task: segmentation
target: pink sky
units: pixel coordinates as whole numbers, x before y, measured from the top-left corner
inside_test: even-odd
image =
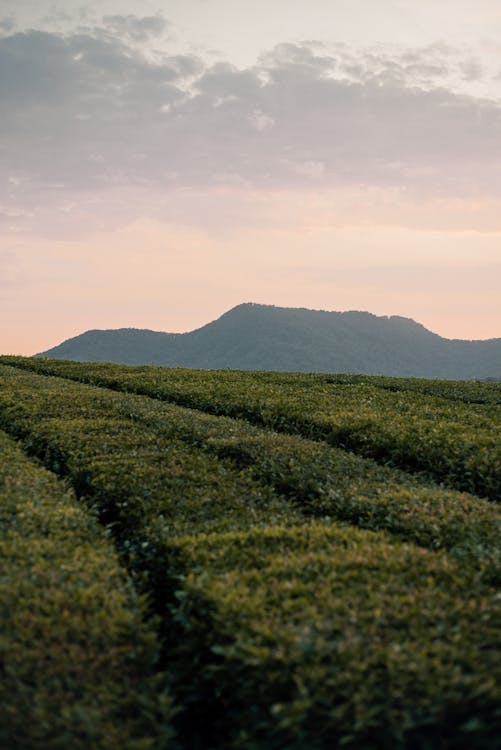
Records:
[[[172,18],[164,19],[151,2],[146,13],[134,0],[121,16],[108,1],[106,18],[91,20],[71,13],[36,16],[33,4],[20,2],[19,17],[0,18],[0,95],[2,110],[0,132],[0,352],[34,354],[91,328],[135,327],[169,331],[193,330],[243,301],[332,310],[365,310],[382,315],[404,315],[447,338],[487,338],[501,336],[501,67],[495,40],[486,34],[467,47],[462,35],[469,4],[459,2],[455,45],[443,41],[441,21],[427,40],[421,31],[397,47],[384,38],[392,28],[383,3],[381,27],[348,39],[350,15],[345,15],[345,38],[319,38],[314,27],[304,43],[298,36],[302,18],[293,16],[282,38],[277,16],[270,17],[269,47],[258,49],[251,14],[240,52],[228,42],[232,29],[206,32],[187,11],[191,3],[173,4]],[[315,1],[328,29],[331,9],[344,4]],[[400,18],[411,22],[411,5],[401,2]],[[216,0],[214,24],[226,6]],[[425,2],[416,21],[427,19]],[[501,23],[493,11],[490,24]],[[208,50],[217,41],[220,53]]]
[[[425,229],[373,224],[330,224],[324,213],[291,217],[291,226],[238,227],[231,230],[170,227],[156,221],[140,219],[129,225],[76,240],[60,239],[18,239],[11,244],[16,262],[10,263],[10,283],[3,301],[9,318],[17,324],[2,331],[3,352],[35,353],[90,328],[142,327],[156,330],[185,331],[201,326],[243,301],[332,310],[364,309],[382,315],[397,314],[414,318],[433,331],[450,338],[490,338],[499,333],[499,251],[501,232],[442,229]]]

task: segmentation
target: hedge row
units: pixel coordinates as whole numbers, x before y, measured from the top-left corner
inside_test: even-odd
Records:
[[[67,749],[138,750],[173,747],[171,722],[174,712],[171,697],[162,693],[160,675],[154,676],[159,645],[152,627],[144,623],[145,605],[136,595],[119,567],[116,554],[95,520],[80,508],[73,494],[49,472],[29,461],[14,441],[0,432],[0,618],[2,635],[0,639],[0,747],[12,750],[63,750]]]
[[[273,493],[270,487],[255,480],[247,473],[236,471],[232,463],[200,451],[197,446],[162,434],[157,430],[138,423],[119,411],[119,407],[126,410],[131,397],[62,380],[21,373],[13,368],[0,367],[0,426],[23,441],[26,450],[44,462],[49,469],[68,478],[77,493],[89,499],[101,521],[106,524],[111,523],[122,549],[140,555],[143,549],[138,538],[143,525],[153,518],[161,520],[171,535],[198,531],[225,531],[275,523],[296,523],[302,515]]]
[[[110,410],[114,398],[133,407],[143,400],[2,368],[1,414],[4,425],[23,438],[25,445],[59,472],[64,473],[109,524],[140,585],[147,589],[161,614],[174,695],[183,709],[180,721],[186,748],[267,750],[417,748],[492,750],[501,730],[497,622],[501,614],[499,597],[474,566],[464,566],[447,555],[389,541],[388,535],[320,522],[305,522],[260,483],[221,460]]]
[[[405,473],[322,443],[260,429],[244,421],[209,415],[169,404],[137,397],[114,402],[118,412],[142,423],[167,438],[185,441],[223,459],[230,459],[238,468],[247,470],[257,479],[271,486],[275,492],[291,501],[304,515],[327,519],[331,517],[368,529],[385,530],[401,538],[432,549],[446,549],[464,561],[475,562],[479,570],[498,580],[501,572],[501,509],[497,505],[468,494],[431,485]]]
[[[47,374],[54,374],[119,390],[134,392],[215,414],[241,418],[262,426],[339,446],[366,457],[413,472],[421,472],[451,487],[496,500],[501,497],[501,449],[498,436],[501,413],[500,407],[493,404],[465,404],[416,392],[396,392],[364,382],[333,382],[329,376],[311,376],[276,373],[221,372],[79,363],[29,358],[3,358],[13,364]]]
[[[501,614],[499,598],[494,592],[477,585],[472,575],[445,557],[407,545],[387,545],[379,536],[366,532],[311,524],[296,528],[271,527],[265,530],[183,538],[178,543],[178,554],[187,569],[173,612],[179,638],[171,656],[181,675],[179,692],[184,702],[192,706],[192,716],[211,717],[213,738],[228,737],[226,748],[253,750],[411,749],[492,750],[498,746],[501,729],[501,667],[495,650],[501,645],[498,627]]]
[[[89,416],[89,412],[135,419],[169,442],[183,443],[196,448],[230,460],[240,468],[247,467],[255,477],[290,499],[306,514],[324,517],[331,516],[368,528],[388,530],[424,546],[435,548],[444,547],[488,565],[491,573],[500,568],[499,550],[500,512],[496,507],[466,494],[422,486],[411,477],[320,443],[261,430],[241,421],[219,418],[144,398],[110,393],[103,390],[84,388],[60,381],[28,377],[24,396],[14,395],[13,389],[21,385],[12,370],[11,397],[19,411],[22,398],[30,398],[28,410],[30,417],[37,415],[60,417],[68,412],[72,417]],[[118,441],[118,451],[129,444],[130,433]],[[140,431],[138,441],[145,448],[144,431]],[[95,434],[101,437],[102,427],[95,424]],[[35,387],[37,408],[32,400]],[[200,461],[199,451],[195,451],[196,461]],[[186,453],[185,445],[176,448]],[[129,430],[126,424],[119,429]],[[55,424],[56,440],[59,433]]]
[[[155,486],[176,486],[176,478],[167,467],[166,458],[183,467],[178,484],[194,498],[199,496],[198,477],[213,476],[210,507],[194,500],[192,514],[180,515],[170,505],[161,512],[169,513],[177,531],[190,531],[199,518],[203,521],[202,530],[207,531],[207,523],[222,531],[221,490],[239,507],[238,498],[245,495],[254,499],[237,513],[247,523],[259,522],[258,508],[274,509],[275,519],[300,519],[300,514],[326,519],[333,518],[372,530],[385,530],[398,537],[432,549],[446,549],[465,562],[474,563],[478,571],[493,581],[499,579],[501,572],[501,511],[498,506],[470,495],[418,482],[415,477],[321,443],[259,429],[243,421],[214,416],[138,396],[111,392],[58,379],[20,373],[4,366],[2,379],[9,387],[10,396],[0,396],[1,419],[12,429],[14,424],[29,430],[28,446],[40,456],[51,446],[50,467],[59,471],[66,460],[60,451],[84,450],[87,457],[106,452],[140,493],[147,461],[154,464],[147,469],[149,486],[155,473]],[[72,477],[79,492],[87,492],[85,471],[80,465]],[[282,496],[294,504],[294,512],[279,501]],[[133,521],[133,510],[129,502],[125,509],[128,519]],[[245,472],[235,485],[234,468]],[[206,506],[214,509],[214,515],[204,515]],[[187,483],[188,468],[191,482],[196,484],[193,490]],[[83,449],[79,432],[87,436]],[[143,465],[136,467],[139,457],[143,457]],[[36,427],[32,423],[34,418],[42,421]],[[99,491],[94,479],[92,492]]]
[[[358,385],[363,384],[386,390],[416,393],[469,404],[501,405],[501,381],[475,381],[432,379],[355,374],[293,373],[260,371],[251,374],[265,384],[314,385],[322,386],[331,384],[346,385]],[[102,371],[109,376],[110,367],[137,371],[149,371],[154,368],[147,366],[139,366],[131,367],[109,363],[83,363],[70,360],[59,360],[42,357],[32,358],[8,355],[0,355],[0,363],[29,368],[41,372],[46,372],[48,367],[57,369],[57,374],[81,375],[83,364],[86,372],[90,366],[92,373]],[[231,373],[224,371],[227,376]]]
[[[374,386],[385,390],[417,393],[469,404],[482,404],[501,405],[501,382],[473,381],[458,381],[434,379],[406,378],[383,376],[349,375],[325,375],[321,377],[323,383],[346,384],[365,384]]]

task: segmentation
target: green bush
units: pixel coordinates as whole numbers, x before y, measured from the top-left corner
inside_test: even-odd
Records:
[[[51,474],[30,462],[11,439],[0,432],[0,662],[2,666],[0,685],[0,747],[11,750],[63,750],[67,749],[142,750],[173,746],[171,725],[174,712],[171,697],[162,691],[162,677],[155,674],[159,648],[153,628],[144,622],[145,604],[137,596],[118,565],[116,553],[93,518],[82,511],[72,493]]]
[[[492,590],[477,585],[474,577],[444,556],[410,546],[386,544],[380,537],[366,532],[314,524],[293,528],[269,528],[265,530],[183,538],[178,541],[179,555],[185,558],[186,573],[181,579],[173,614],[178,630],[172,658],[177,667],[178,690],[196,718],[210,717],[214,746],[257,750],[398,749],[489,750],[497,746],[501,730],[499,640],[500,601]]]
[[[501,497],[501,451],[498,437],[501,413],[501,386],[491,383],[470,383],[459,386],[455,382],[358,376],[341,376],[192,370],[69,362],[56,360],[3,357],[0,361],[47,374],[54,374],[116,389],[135,392],[216,414],[237,417],[273,429],[327,442],[412,472],[422,472],[451,487],[497,500]]]
[[[458,381],[434,379],[406,378],[383,376],[349,375],[325,375],[320,377],[324,383],[345,384],[368,384],[385,390],[396,391],[413,392],[468,404],[490,404],[501,405],[501,383],[497,382],[475,381]]]
[[[181,711],[175,719],[186,747],[219,750],[336,750],[387,750],[493,750],[501,729],[499,668],[498,664],[500,600],[486,569],[494,563],[497,537],[489,536],[489,525],[499,520],[499,508],[473,497],[441,489],[319,443],[263,431],[241,421],[213,417],[144,398],[0,367],[0,423],[23,441],[25,448],[63,475],[110,529],[135,581],[160,616],[164,664],[169,666],[170,688]],[[400,543],[398,533],[425,545],[449,548],[463,557]],[[386,531],[371,531],[336,525],[333,516]],[[306,520],[304,513],[318,514],[320,520]]]
[[[260,522],[262,507],[266,507],[265,517],[295,522],[303,515],[342,520],[371,530],[384,530],[425,547],[447,549],[465,561],[474,562],[480,572],[495,580],[500,573],[501,510],[495,505],[468,494],[427,485],[412,476],[315,441],[262,430],[243,421],[214,416],[145,398],[28,374],[1,367],[7,388],[0,398],[0,422],[24,436],[26,447],[56,472],[69,471],[77,492],[104,499],[99,512],[105,524],[123,507],[123,523],[134,528],[145,513],[145,500],[152,496],[154,507],[168,517],[175,532],[212,529],[223,530]],[[294,504],[295,512],[279,501],[283,496]],[[183,497],[182,510],[176,498]],[[109,509],[109,497],[113,498],[113,508]]]
[[[86,497],[103,521],[114,525],[114,532],[124,539],[130,534],[134,536],[147,520],[161,514],[175,534],[197,531],[239,529],[270,522],[294,522],[302,516],[274,493],[270,487],[253,479],[249,474],[235,470],[232,463],[204,453],[198,447],[127,418],[118,409],[129,409],[130,397],[51,378],[20,373],[1,367],[0,381],[9,387],[0,392],[0,424],[22,441],[27,451],[41,460],[53,471],[67,476],[78,494]]]

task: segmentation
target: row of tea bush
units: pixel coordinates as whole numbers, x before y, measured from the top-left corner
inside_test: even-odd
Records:
[[[112,544],[91,514],[85,513],[68,487],[43,468],[32,463],[11,438],[0,431],[0,665],[0,746],[6,750],[89,750],[146,750],[171,747],[173,708],[172,699],[160,688],[164,683],[160,674],[156,674],[160,646],[152,624],[147,624],[145,603],[135,592],[120,566]]]
[[[169,668],[169,685],[179,710],[177,725],[186,747],[259,750],[355,748],[492,748],[501,729],[497,623],[501,614],[500,598],[478,560],[464,562],[450,555],[403,543],[387,533],[357,529],[328,519],[306,520],[299,497],[291,505],[265,479],[265,469],[242,468],[210,446],[210,424],[197,426],[202,415],[149,400],[0,367],[0,423],[34,455],[67,480],[107,526],[138,588],[149,594],[152,605],[161,618],[162,666]],[[267,433],[260,448],[257,429],[250,435],[248,425],[226,420],[220,424],[252,441],[264,458]],[[193,440],[176,420],[195,423]]]
[[[223,371],[203,371],[150,367],[131,367],[108,364],[91,364],[28,358],[2,358],[5,362],[46,374],[58,375],[119,390],[134,392],[212,413],[240,418],[278,431],[297,434],[344,448],[366,457],[410,471],[423,473],[437,482],[495,500],[501,498],[501,449],[499,439],[501,408],[494,404],[471,404],[409,390],[375,386],[374,379],[357,381],[355,377],[341,377],[294,375],[279,373],[258,373]],[[485,384],[486,390],[493,391],[492,384]]]
[[[270,490],[292,502],[296,512],[319,518],[333,518],[372,530],[386,530],[401,538],[432,549],[444,548],[464,560],[474,561],[479,571],[498,581],[501,569],[501,511],[498,506],[466,493],[441,488],[410,475],[315,441],[261,429],[241,420],[215,416],[135,395],[116,393],[99,388],[83,387],[61,379],[25,376],[22,381],[11,369],[10,384],[10,402],[16,410],[31,418],[70,418],[73,429],[78,429],[77,418],[89,419],[89,412],[107,421],[104,426],[96,420],[92,435],[93,443],[101,451],[111,445],[109,416],[113,419],[113,432],[119,427],[118,437],[114,438],[113,449],[120,457],[115,460],[127,461],[130,454],[148,450],[149,441],[161,439],[171,452],[175,445],[179,463],[189,467],[194,461],[192,476],[211,474],[216,478],[213,494],[228,492],[221,474],[222,461],[246,473],[261,484],[251,490],[260,493],[270,503]],[[58,441],[60,424],[57,420],[51,427]],[[22,382],[26,383],[23,395],[17,396]],[[248,494],[249,486],[235,491]],[[84,485],[84,477],[78,477],[79,487]],[[29,399],[27,406],[22,406],[23,397]],[[36,403],[30,393],[37,390]],[[56,457],[54,467],[58,468],[60,461]],[[140,472],[135,481],[142,482]]]

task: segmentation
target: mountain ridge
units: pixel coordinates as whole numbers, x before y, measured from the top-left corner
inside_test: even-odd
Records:
[[[427,329],[420,323],[402,316],[379,316],[363,311],[347,311],[343,312],[242,303],[224,313],[217,319],[187,333],[170,333],[137,328],[91,329],[35,356],[44,356],[82,361],[108,361],[126,364],[150,364],[208,369],[238,369],[323,372],[355,372],[370,374],[458,379],[479,379],[501,376],[501,338],[481,340],[447,339]]]

